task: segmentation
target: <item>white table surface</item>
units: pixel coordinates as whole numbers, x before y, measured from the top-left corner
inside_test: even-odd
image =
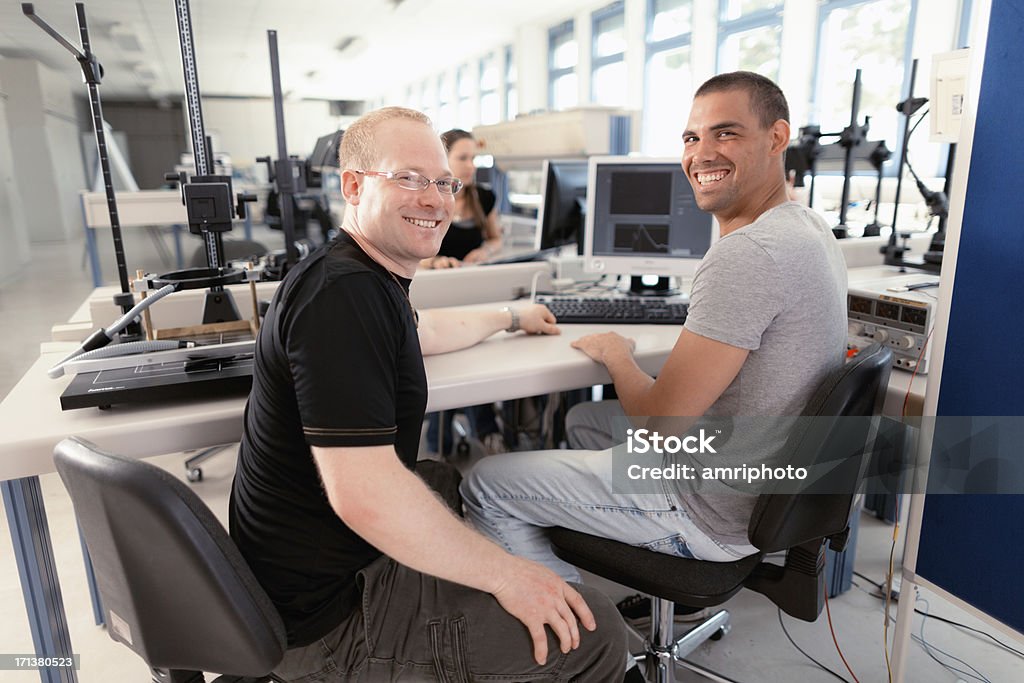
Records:
[[[63,438],[73,435],[91,440],[101,447],[135,458],[238,441],[242,432],[243,397],[131,405],[119,404],[107,411],[94,408],[60,411],[59,396],[71,378],[47,379],[46,370],[75,347],[71,344],[46,343],[42,355],[0,404],[0,481],[53,472],[52,449]],[[578,388],[610,382],[605,369],[568,345],[571,340],[595,332],[613,330],[637,340],[636,357],[641,369],[656,375],[674,345],[680,327],[664,325],[563,325],[559,337],[497,334],[473,348],[425,358],[429,388],[428,412]],[[899,416],[911,379],[910,373],[893,368],[884,413]],[[851,268],[850,281],[869,280],[900,275],[895,267]],[[925,391],[926,377],[915,376],[908,413],[919,414]],[[524,302],[496,302],[476,306],[491,308]]]

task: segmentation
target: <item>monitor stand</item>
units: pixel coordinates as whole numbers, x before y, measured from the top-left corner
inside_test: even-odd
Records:
[[[678,295],[680,293],[677,287],[673,286],[673,278],[668,277],[658,276],[656,282],[652,284],[648,284],[644,282],[644,278],[652,278],[655,276],[643,276],[633,275],[631,278],[629,291],[631,295],[638,296],[656,296],[665,297]]]

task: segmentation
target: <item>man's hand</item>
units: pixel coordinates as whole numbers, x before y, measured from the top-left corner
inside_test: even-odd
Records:
[[[421,261],[420,264],[422,268],[431,269],[444,269],[457,268],[461,267],[462,263],[460,260],[452,257],[438,255]]]
[[[531,334],[537,334],[556,335],[560,334],[560,330],[556,324],[556,319],[554,315],[547,307],[542,304],[533,304],[525,308],[517,309],[520,321],[520,329]]]
[[[549,569],[531,561],[520,558],[511,558],[514,562],[504,578],[492,593],[502,607],[526,626],[533,642],[535,659],[541,666],[547,661],[548,651],[545,625],[550,627],[559,641],[561,653],[567,653],[580,645],[579,623],[590,632],[596,629],[596,621],[590,609],[581,595],[572,587]]]
[[[624,337],[614,332],[603,333],[588,335],[572,342],[571,346],[582,351],[595,361],[607,365],[609,359],[617,354],[631,356],[635,349],[637,343],[633,339]]]
[[[489,251],[483,247],[480,247],[472,250],[465,255],[463,262],[469,264],[474,264],[486,261],[491,255]]]

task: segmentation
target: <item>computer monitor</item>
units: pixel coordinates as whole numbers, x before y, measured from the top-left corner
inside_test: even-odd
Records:
[[[577,253],[582,253],[584,215],[586,211],[588,167],[586,160],[545,160],[543,165],[541,201],[538,211],[535,250],[548,249],[572,243],[577,244]]]
[[[589,190],[585,224],[584,268],[589,272],[634,276],[634,291],[638,291],[639,276],[652,275],[663,277],[692,278],[703,257],[718,235],[718,227],[712,216],[697,207],[693,191],[677,159],[615,157],[593,157],[588,161]]]
[[[338,130],[317,139],[313,150],[306,163],[307,183],[308,187],[322,187],[322,174],[331,171],[339,167],[338,152],[339,145],[344,132],[343,130]]]

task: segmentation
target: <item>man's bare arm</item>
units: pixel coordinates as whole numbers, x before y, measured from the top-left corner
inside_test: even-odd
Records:
[[[418,330],[421,348],[423,355],[431,355],[453,351],[469,347],[502,330],[508,329],[512,322],[512,313],[498,309],[490,310],[470,310],[455,308],[439,308],[421,311]],[[555,318],[544,305],[535,304],[516,308],[520,329],[528,333],[559,334]]]
[[[605,365],[615,385],[617,394],[626,414],[632,416],[702,416],[733,381],[748,356],[749,351],[691,333],[684,328],[656,380],[642,371],[633,358],[634,342],[615,333],[608,333],[584,337],[571,344]]]

